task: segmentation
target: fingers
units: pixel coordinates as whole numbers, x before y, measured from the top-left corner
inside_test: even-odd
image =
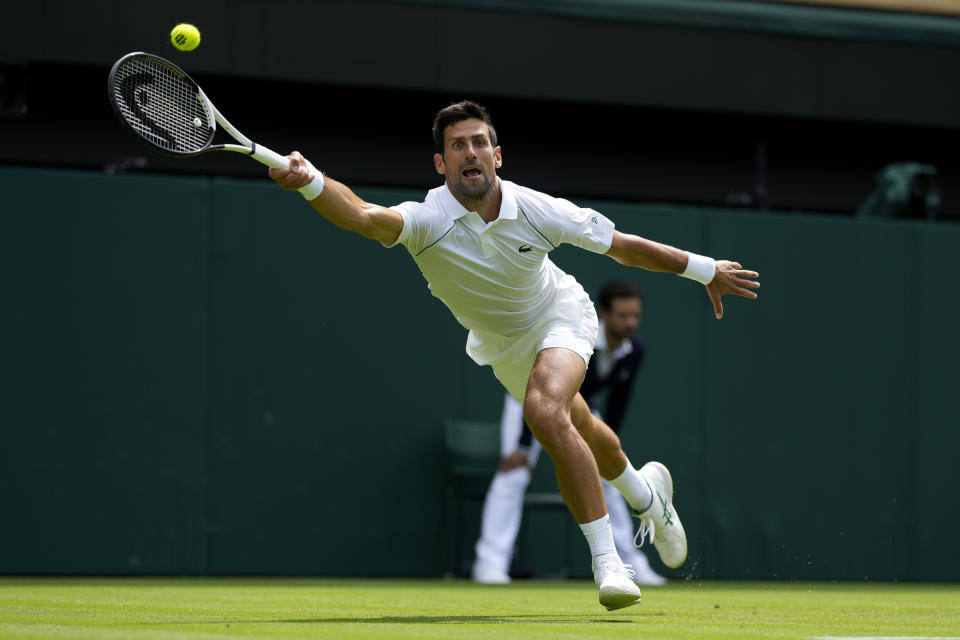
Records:
[[[713,306],[716,319],[722,319],[724,312],[722,301],[722,296],[730,294],[755,300],[759,295],[751,290],[760,288],[760,283],[755,279],[759,277],[759,272],[743,269],[741,264],[736,262],[722,261],[722,265],[718,261],[718,272],[713,282],[706,287]]]
[[[289,168],[285,169],[272,168],[268,169],[268,175],[272,179],[281,187],[287,190],[296,190],[304,186],[312,180],[313,176],[310,171],[309,166],[305,158],[298,151],[293,151],[287,157],[290,163]]]
[[[754,298],[758,297],[756,293],[747,289],[756,289],[760,287],[760,283],[754,280],[749,280],[737,278],[731,286],[731,291],[729,292],[743,297]]]
[[[717,271],[721,273],[730,274],[740,277],[756,278],[759,277],[759,273],[755,271],[744,269],[741,264],[738,262],[723,260],[717,260]]]
[[[716,319],[721,319],[723,315],[722,294],[716,293],[711,289],[707,288],[708,295],[713,305],[714,310]]]
[[[739,269],[727,271],[726,285],[727,290],[722,292],[749,298],[756,298],[757,294],[747,289],[756,289],[760,287],[760,283],[754,279],[759,277],[759,273],[754,271]],[[739,263],[730,263],[734,266],[739,267]]]
[[[723,283],[725,286],[718,286],[716,289],[718,296],[730,294],[753,299],[758,297],[756,292],[748,290],[759,288],[760,284],[755,281],[736,278]]]

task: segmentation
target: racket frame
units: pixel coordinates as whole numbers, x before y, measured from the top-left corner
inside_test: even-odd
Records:
[[[275,168],[290,168],[288,159],[262,145],[256,143],[242,133],[226,119],[204,92],[197,82],[177,65],[157,55],[138,51],[129,53],[123,56],[114,63],[108,78],[108,94],[110,103],[115,115],[124,129],[142,143],[157,152],[172,157],[195,157],[212,151],[221,150],[243,153],[267,166]],[[204,147],[195,151],[171,151],[153,143],[130,125],[118,106],[114,90],[116,74],[122,63],[128,59],[137,56],[150,58],[170,68],[179,74],[194,88],[196,97],[213,116],[214,121],[211,125],[212,129],[210,140]],[[241,144],[210,144],[216,131],[216,124],[220,125],[230,136]]]

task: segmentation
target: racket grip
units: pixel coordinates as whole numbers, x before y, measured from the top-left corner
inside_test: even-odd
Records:
[[[253,143],[253,147],[250,156],[254,159],[269,167],[283,169],[289,168],[289,162],[287,158],[278,154],[264,146]]]

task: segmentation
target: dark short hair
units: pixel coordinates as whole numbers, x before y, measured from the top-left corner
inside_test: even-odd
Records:
[[[497,147],[497,136],[488,111],[481,105],[472,101],[464,100],[450,105],[439,111],[434,118],[432,132],[435,152],[443,155],[445,129],[452,124],[472,118],[479,119],[488,126],[490,141],[493,147]]]
[[[639,289],[634,283],[625,281],[610,281],[604,285],[600,292],[598,302],[600,308],[606,311],[610,310],[612,304],[612,300],[616,298],[638,298],[642,301],[642,295]]]

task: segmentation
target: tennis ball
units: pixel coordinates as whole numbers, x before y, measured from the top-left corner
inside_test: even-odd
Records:
[[[179,50],[184,51],[190,51],[196,48],[200,44],[201,38],[199,31],[193,24],[182,23],[175,26],[170,34],[173,46]]]

